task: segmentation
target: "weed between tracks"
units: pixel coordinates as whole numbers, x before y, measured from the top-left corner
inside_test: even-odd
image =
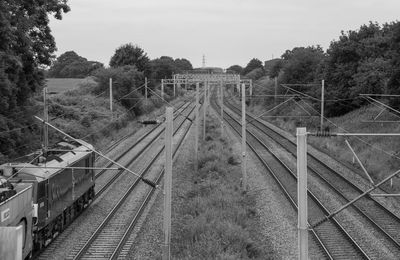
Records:
[[[172,242],[172,252],[175,259],[250,259],[265,258],[265,254],[255,240],[254,234],[257,218],[255,198],[242,192],[240,186],[241,170],[239,157],[233,156],[233,151],[230,143],[225,139],[220,137],[220,130],[217,122],[214,118],[208,122],[206,140],[200,144],[199,159],[199,173],[191,173],[192,186],[184,195],[184,202],[176,214],[184,221],[179,221]]]

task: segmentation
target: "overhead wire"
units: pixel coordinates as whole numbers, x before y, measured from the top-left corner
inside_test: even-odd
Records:
[[[386,154],[391,157],[396,157],[394,158],[400,159],[400,157],[395,155],[372,144],[357,136],[354,136],[354,138],[359,140],[360,141],[376,150],[380,151]],[[349,131],[344,128],[339,126],[332,121],[327,118],[328,117],[322,116],[325,120],[329,122],[336,127],[341,130],[347,133],[350,133],[350,131]],[[320,116],[321,116],[320,112],[316,110],[311,106],[305,102],[305,104],[306,104]]]

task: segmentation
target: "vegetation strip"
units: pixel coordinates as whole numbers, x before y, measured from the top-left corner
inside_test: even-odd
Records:
[[[261,246],[256,242],[254,228],[258,218],[255,207],[256,203],[254,196],[242,192],[240,185],[241,179],[240,160],[232,155],[233,149],[227,139],[219,137],[220,132],[217,126],[219,123],[213,116],[207,123],[207,132],[206,141],[202,142],[200,146],[198,166],[199,172],[191,171],[188,175],[191,180],[186,192],[179,198],[181,205],[174,214],[173,225],[172,252],[173,258],[184,259],[192,258],[201,259],[218,259],[223,258],[238,259],[259,258],[266,255]]]

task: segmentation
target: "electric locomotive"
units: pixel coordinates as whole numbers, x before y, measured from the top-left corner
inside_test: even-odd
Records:
[[[61,232],[90,204],[94,197],[95,176],[93,170],[95,155],[90,144],[78,140],[82,143],[72,142],[61,142],[47,151],[45,155],[38,157],[35,161],[28,163],[8,163],[0,166],[0,179],[2,183],[0,187],[0,212],[7,211],[7,218],[4,222],[1,218],[0,226],[12,226],[23,225],[24,230],[23,243],[23,257],[27,257],[36,251],[40,250],[47,245]],[[25,193],[31,193],[31,199],[27,198]]]

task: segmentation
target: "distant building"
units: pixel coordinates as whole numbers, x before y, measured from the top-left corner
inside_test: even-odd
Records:
[[[209,74],[217,74],[224,73],[224,70],[222,68],[214,67],[205,67],[203,68],[196,68],[194,69],[189,73]]]

